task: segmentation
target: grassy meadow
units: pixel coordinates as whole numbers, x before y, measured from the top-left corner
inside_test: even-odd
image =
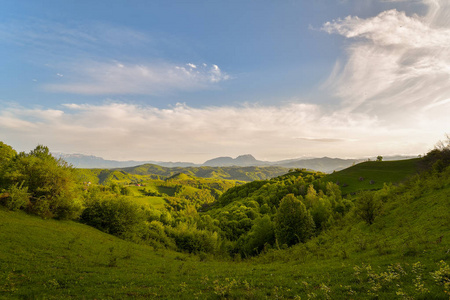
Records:
[[[162,178],[157,175],[130,175],[124,171],[100,185],[105,171],[79,172],[52,157],[46,147],[39,146],[28,154],[17,154],[11,147],[0,145],[0,299],[450,299],[450,183],[449,148],[433,150],[423,159],[392,162],[366,162],[329,175],[318,172],[298,170],[273,178],[246,183],[235,180],[196,177],[190,174],[178,173]],[[86,183],[87,175],[98,179]]]
[[[369,161],[357,164],[346,169],[327,175],[323,180],[339,183],[343,194],[348,194],[355,193],[361,190],[374,190],[381,189],[385,183],[398,183],[418,173],[420,159],[407,159],[409,160],[389,161]]]
[[[184,254],[125,241],[85,225],[70,221],[46,220],[20,212],[0,211],[0,299],[120,299],[124,298],[199,299],[371,299],[449,299],[443,286],[436,282],[437,271],[448,272],[450,241],[450,187],[448,183],[418,197],[401,197],[390,204],[385,213],[371,227],[350,217],[339,226],[305,243],[294,246],[288,249],[272,250],[253,259],[237,261],[204,255]]]

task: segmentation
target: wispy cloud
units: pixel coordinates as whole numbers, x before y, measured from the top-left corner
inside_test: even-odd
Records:
[[[106,46],[115,47],[126,46],[126,47],[147,45],[152,40],[147,35],[134,29],[97,22],[93,22],[88,24],[72,23],[68,25],[52,21],[33,18],[27,19],[18,19],[10,22],[0,23],[0,42],[7,43],[14,43],[27,48],[31,51],[36,51],[50,53],[58,53],[62,51],[69,51],[71,54],[81,52],[86,55],[90,51],[98,50],[100,46]]]
[[[336,95],[341,98],[347,110],[352,111],[375,114],[380,118],[398,124],[410,115],[434,103],[439,103],[450,96],[450,38],[449,7],[442,1],[423,1],[430,6],[428,13],[424,16],[413,15],[409,16],[403,12],[395,10],[385,11],[374,17],[365,19],[350,16],[323,24],[322,30],[332,34],[339,34],[350,40],[347,49],[347,62],[337,64],[327,83],[330,90]]]
[[[94,95],[107,94],[137,94],[152,95],[164,92],[195,90],[208,88],[222,81],[230,79],[231,77],[214,64],[201,64],[197,65],[191,62],[183,63],[173,62],[166,57],[161,57],[159,47],[165,48],[168,39],[155,39],[142,32],[134,29],[97,22],[93,23],[71,23],[65,24],[37,19],[28,19],[4,23],[0,23],[0,43],[19,45],[29,52],[31,57],[35,60],[41,60],[40,64],[54,70],[59,78],[53,82],[47,83],[42,82],[43,86],[47,91]],[[145,52],[146,60],[140,56]],[[138,54],[134,58],[133,53]]]
[[[166,63],[148,64],[128,64],[116,62],[110,63],[104,63],[93,62],[80,65],[72,70],[71,78],[64,83],[49,84],[44,87],[51,92],[62,92],[80,94],[142,94],[149,95],[156,94],[168,91],[181,90],[195,90],[208,88],[221,81],[227,80],[231,77],[222,71],[217,65],[210,65],[204,64],[197,66],[190,63],[183,65],[179,65]]]

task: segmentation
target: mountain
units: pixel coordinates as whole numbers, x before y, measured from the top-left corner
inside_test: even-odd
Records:
[[[219,157],[208,160],[202,164],[196,164],[189,162],[172,162],[150,161],[124,161],[106,160],[100,157],[90,155],[54,153],[55,157],[64,159],[67,162],[77,168],[104,168],[108,169],[133,167],[148,164],[156,165],[169,168],[186,167],[198,167],[202,166],[215,167],[249,167],[274,166],[287,168],[289,169],[302,168],[329,173],[347,168],[354,164],[369,160],[367,158],[363,159],[345,159],[324,157],[320,158],[303,158],[284,160],[271,162],[258,160],[250,154],[242,155],[235,158],[229,157]],[[414,156],[387,156],[382,158],[384,161],[393,160],[398,160],[414,158]],[[376,157],[371,157],[370,160],[376,160]]]
[[[244,155],[241,155],[234,159],[230,157],[220,157],[209,160],[202,164],[204,166],[220,167],[227,166],[257,166],[270,165],[273,163],[256,160],[252,155],[248,154]]]
[[[126,161],[106,160],[100,157],[90,155],[76,154],[52,153],[57,158],[61,158],[70,164],[77,168],[121,168],[137,166],[145,164],[155,164],[166,167],[187,167],[196,166],[196,164],[188,162],[171,162],[149,161],[132,161],[134,160]]]
[[[295,159],[284,161],[277,162],[276,165],[285,167],[290,168],[302,168],[314,170],[323,172],[328,173],[335,171],[344,169],[353,165],[354,164],[365,161],[361,159],[345,159],[324,157],[322,158],[300,159]]]
[[[363,159],[344,159],[324,157],[322,158],[306,158],[292,159],[272,162],[266,161],[262,161],[255,159],[251,154],[246,154],[233,159],[230,157],[220,157],[209,160],[204,163],[203,166],[212,166],[216,167],[233,166],[279,166],[292,169],[293,168],[303,168],[327,173],[344,169],[356,163],[364,161]]]

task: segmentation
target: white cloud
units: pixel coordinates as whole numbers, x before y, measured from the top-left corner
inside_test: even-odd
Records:
[[[201,68],[189,63],[184,66],[166,63],[152,64],[128,64],[115,62],[111,63],[105,63],[92,62],[88,63],[80,64],[72,70],[72,79],[67,83],[48,84],[44,87],[49,91],[58,92],[64,92],[80,94],[155,94],[163,92],[177,90],[193,90],[209,88],[213,84],[230,79],[229,75],[221,71],[217,65],[208,66],[204,63]]]
[[[411,121],[403,127],[395,128],[386,125],[375,116],[359,113],[349,113],[341,110],[330,113],[320,106],[311,104],[292,103],[281,106],[269,106],[249,105],[239,106],[194,108],[181,104],[163,109],[147,106],[119,103],[108,103],[101,105],[79,104],[65,104],[61,110],[41,109],[26,109],[10,105],[0,112],[0,127],[3,141],[16,148],[28,150],[40,143],[49,146],[52,151],[60,152],[93,154],[111,159],[165,160],[177,160],[201,162],[216,156],[227,155],[235,156],[245,153],[251,153],[260,159],[272,160],[299,157],[304,155],[313,156],[332,156],[351,157],[383,154],[416,154],[426,152],[445,132],[434,131],[436,127],[445,125],[444,119],[434,118],[437,111],[449,108],[450,103],[446,102],[412,117],[422,122]]]
[[[348,111],[360,112],[375,115],[381,120],[390,123],[392,127],[399,126],[418,112],[436,104],[450,97],[450,30],[449,7],[442,1],[431,1],[423,1],[429,5],[429,12],[424,16],[413,15],[409,16],[403,12],[395,10],[385,11],[376,16],[365,19],[350,16],[345,18],[325,23],[321,29],[329,33],[339,34],[350,40],[347,49],[348,58],[345,63],[338,63],[327,81],[327,86],[334,94],[342,99],[343,107]],[[450,115],[448,104],[440,107]]]

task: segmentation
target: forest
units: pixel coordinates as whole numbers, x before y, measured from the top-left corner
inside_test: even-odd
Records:
[[[62,160],[52,156],[47,146],[39,145],[28,153],[18,153],[10,146],[0,142],[0,201],[2,213],[28,215],[42,221],[86,225],[150,252],[171,256],[187,263],[192,260],[214,264],[231,262],[245,268],[278,263],[313,264],[317,265],[353,262],[353,278],[342,287],[332,279],[309,286],[305,277],[295,289],[287,279],[285,288],[279,273],[275,284],[271,288],[257,286],[257,281],[247,275],[240,279],[222,278],[220,282],[206,280],[210,271],[206,271],[202,280],[212,286],[205,288],[205,298],[257,298],[261,296],[272,298],[293,298],[346,299],[350,294],[354,298],[390,298],[391,294],[401,299],[444,299],[450,296],[449,238],[450,228],[450,144],[448,139],[421,158],[398,162],[373,161],[361,163],[343,171],[327,174],[304,169],[294,169],[273,178],[248,182],[239,180],[242,176],[231,179],[215,176],[201,178],[185,173],[151,173],[148,166],[141,167],[141,172],[130,170],[75,169]],[[0,256],[2,277],[6,283],[0,285],[0,297],[19,296],[26,292],[21,287],[35,281],[16,278],[16,271],[8,270],[7,255]],[[181,286],[186,278],[170,278],[177,281],[177,291],[167,290],[165,296],[183,294],[190,288]],[[107,265],[113,269],[123,257],[115,254],[113,245]],[[258,179],[263,169],[246,170],[246,176]],[[374,256],[383,257],[378,269],[372,269],[371,263],[379,261]],[[106,289],[99,297],[111,297]],[[403,266],[395,260],[401,257]],[[394,172],[402,176],[392,178]]]

